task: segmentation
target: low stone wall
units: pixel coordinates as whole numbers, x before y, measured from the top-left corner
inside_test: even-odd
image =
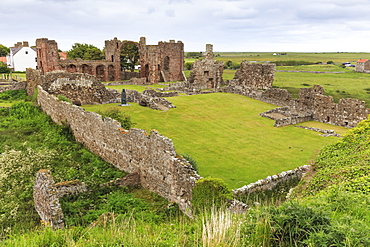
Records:
[[[122,80],[129,80],[133,78],[138,78],[140,77],[140,73],[138,72],[133,72],[123,71],[122,73],[121,71],[121,76]]]
[[[14,90],[22,90],[26,88],[26,82],[15,82],[17,83],[12,83],[6,86],[2,87],[0,87],[0,93],[5,92],[3,91]]]
[[[240,196],[246,194],[250,194],[255,192],[258,191],[273,190],[277,185],[283,182],[285,182],[293,178],[300,178],[311,169],[311,166],[307,165],[296,168],[297,169],[286,171],[275,175],[269,176],[264,179],[258,180],[257,182],[246,185],[240,188],[236,189],[232,191],[235,196]]]
[[[242,85],[236,85],[236,84],[232,82],[232,83],[227,86],[221,88],[221,92],[228,93],[232,93],[241,95],[249,97],[258,100],[268,103],[280,106],[285,106],[289,105],[292,99],[292,95],[286,90],[284,89],[274,88],[270,88],[266,90],[256,90],[246,86]]]
[[[143,91],[143,94],[146,95],[153,97],[174,97],[178,96],[178,92],[158,92],[152,89],[148,89]]]
[[[298,125],[294,127],[301,128],[314,131],[317,132],[322,133],[322,136],[326,136],[324,137],[331,136],[340,137],[340,135],[334,132],[336,131],[332,130],[329,130],[317,128],[314,127],[300,126],[299,127]]]
[[[49,94],[39,86],[38,89],[38,103],[45,112],[57,123],[66,122],[70,127],[77,141],[81,142],[94,153],[121,169],[129,173],[133,173],[137,172],[140,176],[141,185],[151,191],[158,194],[172,202],[178,203],[180,209],[188,215],[191,215],[191,209],[192,189],[195,185],[195,183],[200,177],[193,168],[186,160],[177,158],[174,146],[171,140],[161,135],[155,131],[151,131],[149,136],[145,130],[133,128],[129,130],[125,130],[121,127],[120,123],[110,118],[103,118],[98,114],[86,111],[82,108],[57,99],[57,98]]]
[[[275,127],[280,127],[288,125],[290,125],[313,120],[313,117],[311,113],[303,112],[297,112],[291,111],[290,107],[286,106],[284,107],[279,107],[265,112],[260,114],[260,116],[269,118],[275,120],[274,128]]]
[[[59,229],[64,228],[64,216],[59,202],[59,198],[65,195],[72,194],[77,194],[83,192],[87,190],[84,184],[77,180],[73,181],[69,181],[55,184],[52,176],[50,170],[39,170],[36,175],[36,179],[34,183],[33,193],[35,208],[44,224],[50,225],[52,228]]]
[[[155,110],[167,110],[171,108],[176,108],[176,106],[166,99],[160,97],[154,96],[150,94],[145,92],[141,93],[135,90],[126,90],[126,96],[127,102],[133,102],[145,107],[148,107]],[[163,96],[163,92],[162,94],[158,93]]]

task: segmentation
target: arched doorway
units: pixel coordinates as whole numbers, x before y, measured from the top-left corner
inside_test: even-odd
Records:
[[[83,73],[92,74],[92,67],[86,64],[83,64],[81,67],[82,74]]]
[[[114,77],[115,73],[115,69],[113,65],[109,65],[108,68],[108,80],[110,81],[114,81],[115,75]]]
[[[96,68],[96,76],[99,80],[104,81],[105,78],[104,73],[105,69],[104,65],[98,65]]]
[[[77,71],[77,67],[73,64],[71,64],[67,66],[67,72],[72,73],[76,73]]]
[[[170,66],[170,59],[167,55],[164,59],[163,65],[163,69],[166,71],[169,71],[170,67],[169,64]]]
[[[133,72],[134,72],[135,68],[135,65],[138,65],[140,56],[139,51],[138,44],[134,42],[126,42],[121,46],[120,51],[120,60],[121,70],[123,71],[127,70]]]

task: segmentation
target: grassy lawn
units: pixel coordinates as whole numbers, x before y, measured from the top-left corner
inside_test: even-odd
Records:
[[[253,61],[272,61],[270,62],[281,60],[302,60],[316,63],[317,62],[321,62],[325,63],[329,61],[332,61],[336,63],[349,62],[355,62],[362,58],[370,58],[370,53],[300,53],[288,52],[287,55],[273,55],[273,52],[214,52],[216,61],[217,60],[223,61],[225,62],[229,60],[240,63],[242,60]],[[218,54],[221,56],[216,56]]]
[[[239,95],[218,93],[214,94],[187,96],[168,98],[177,108],[164,112],[152,110],[133,103],[128,107],[119,107],[115,104],[83,106],[88,111],[102,110],[102,108],[117,107],[131,116],[133,121],[137,123],[135,127],[148,130],[155,129],[163,135],[172,139],[179,154],[184,153],[190,154],[197,161],[200,175],[206,177],[210,176],[224,179],[230,188],[237,188],[241,186],[280,172],[298,167],[309,163],[323,146],[336,142],[337,138],[320,136],[315,132],[289,126],[280,128],[273,128],[273,120],[260,117],[259,113],[276,107],[268,104]],[[305,124],[314,127],[322,126],[322,128],[333,129],[333,126],[313,122],[309,122]],[[334,126],[337,131],[343,133],[344,128]]]
[[[141,85],[122,85],[110,86],[106,86],[107,88],[114,89],[120,91],[124,88],[126,89],[140,91],[138,92],[143,92],[144,90],[152,88],[152,89],[159,88],[164,88],[165,86],[157,84],[152,84],[154,85],[139,86]]]

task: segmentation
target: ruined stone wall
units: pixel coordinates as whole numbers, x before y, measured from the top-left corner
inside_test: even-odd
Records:
[[[311,88],[301,88],[297,99],[293,99],[291,94],[287,90],[275,88],[271,88],[263,91],[261,90],[255,90],[246,86],[240,86],[232,81],[229,85],[221,88],[221,91],[227,93],[233,93],[242,95],[268,103],[280,106],[289,106],[289,110],[282,113],[280,109],[269,111],[261,115],[266,116],[273,112],[282,114],[283,116],[279,118],[274,118],[277,127],[313,120],[321,122],[350,128],[355,127],[357,123],[367,118],[370,113],[370,109],[365,107],[365,102],[357,99],[340,99],[338,103],[334,103],[332,96],[324,96],[324,89],[321,85],[316,85]]]
[[[260,114],[260,116],[269,118],[275,120],[274,128],[275,127],[280,127],[288,125],[290,125],[313,120],[313,116],[311,113],[305,112],[298,112],[292,111],[290,107],[288,106],[284,106],[286,107],[279,107],[265,112]]]
[[[146,92],[141,93],[135,90],[126,90],[127,103],[128,102],[133,102],[145,107],[148,107],[155,110],[167,110],[171,108],[175,108],[177,106],[174,106],[171,102],[166,99],[156,96],[153,93]]]
[[[284,89],[274,88],[270,88],[266,90],[256,90],[246,86],[239,86],[237,85],[233,82],[227,86],[223,87],[220,90],[225,93],[232,93],[241,95],[249,97],[258,100],[268,103],[280,106],[285,106],[290,105],[290,104],[292,100],[292,96],[288,91]]]
[[[14,90],[22,90],[26,88],[26,82],[22,81],[24,82],[19,82],[9,84],[11,85],[0,87],[0,93],[5,92],[3,91]]]
[[[175,40],[171,40],[168,42],[158,42],[158,49],[160,52],[160,67],[163,72],[163,82],[174,81],[183,81],[184,79],[183,75],[184,65],[184,45],[181,41],[175,42]]]
[[[145,37],[141,37],[139,44],[140,62],[141,66],[140,73],[140,77],[146,77],[148,83],[157,83],[161,81],[163,82],[174,81],[180,80],[180,81],[184,80],[183,74],[184,66],[184,45],[181,41],[175,42],[173,39],[168,42],[158,42],[158,45],[147,45]]]
[[[72,73],[84,73],[92,75],[96,77],[101,81],[116,81],[121,80],[120,62],[114,62],[102,60],[84,60],[77,58],[79,59],[70,59],[60,60],[60,65],[61,69],[67,72]]]
[[[29,95],[32,95],[34,90],[37,85],[41,85],[47,91],[55,96],[62,95],[70,99],[73,103],[78,105],[87,104],[116,103],[120,102],[120,93],[117,91],[108,89],[93,76],[81,73],[69,73],[62,71],[57,71],[49,72],[44,75],[40,75],[39,71],[27,69],[27,91]]]
[[[237,85],[241,85],[249,87],[253,89],[267,89],[272,88],[272,83],[273,83],[276,70],[276,64],[264,64],[248,63],[244,59],[241,64],[239,69],[237,70],[233,79]]]
[[[133,78],[138,78],[140,77],[140,73],[138,72],[134,72],[122,71],[121,74],[121,79],[124,80],[129,80]]]
[[[259,191],[272,190],[278,185],[291,179],[296,178],[302,178],[303,175],[308,172],[311,167],[312,166],[306,165],[304,165],[293,170],[289,170],[275,175],[269,176],[267,178],[259,180],[257,182],[249,184],[237,189],[233,190],[233,194],[236,196],[240,196],[246,194],[250,194]]]
[[[153,97],[174,97],[178,96],[178,92],[158,92],[152,89],[148,89],[143,91],[143,94]]]
[[[190,89],[213,89],[218,90],[223,82],[222,76],[223,74],[224,64],[223,62],[214,60],[213,55],[213,46],[210,44],[206,44],[206,51],[202,60],[196,60],[193,64],[191,72],[188,80]]]
[[[36,177],[33,188],[33,193],[35,208],[39,215],[41,219],[45,224],[49,225],[53,228],[60,229],[64,227],[64,216],[59,202],[59,198],[65,195],[73,194],[77,194],[83,192],[87,190],[85,184],[77,180],[73,181],[69,181],[61,183],[55,184],[52,176],[50,170],[43,169],[37,172]]]
[[[304,111],[309,112],[313,114],[313,119],[320,122],[332,124],[350,128],[355,127],[357,123],[367,118],[370,113],[370,109],[365,107],[365,102],[357,99],[350,99],[348,98],[340,99],[338,103],[334,103],[332,96],[325,96],[323,87],[319,85],[316,85],[311,88],[302,88],[299,93],[298,99],[292,101],[291,106],[294,111]]]
[[[37,69],[41,70],[42,74],[53,71],[61,69],[60,68],[59,61],[58,46],[56,41],[54,40],[49,40],[46,38],[36,39],[37,62]]]
[[[121,126],[119,122],[109,118],[102,119],[101,115],[91,112],[86,112],[83,108],[61,101],[49,94],[39,86],[38,92],[38,102],[41,107],[55,122],[60,123],[65,120],[69,125],[77,141],[82,143],[93,152],[120,169],[130,173],[137,172],[140,176],[141,185],[149,190],[162,196],[172,202],[178,203],[181,210],[190,215],[192,192],[195,183],[200,177],[186,160],[176,158],[176,153],[173,144],[171,140],[152,130],[149,136],[144,130],[136,129],[124,130]]]
[[[41,78],[42,78],[41,72],[40,70],[36,70],[29,68],[27,68],[26,71],[26,77],[27,81],[26,86],[26,90],[28,95],[31,96],[34,94],[34,90],[37,89],[37,86],[42,84],[43,83]]]

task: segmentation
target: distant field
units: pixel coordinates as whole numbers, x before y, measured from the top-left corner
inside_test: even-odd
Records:
[[[128,107],[118,107],[117,104],[83,106],[86,110],[93,111],[109,107],[116,107],[132,116],[132,120],[138,124],[134,127],[148,130],[155,129],[161,134],[173,140],[177,153],[189,153],[198,163],[200,175],[222,178],[233,189],[273,174],[307,164],[314,158],[319,149],[328,144],[336,142],[338,138],[318,136],[318,133],[290,126],[279,128],[273,128],[274,121],[269,119],[260,117],[259,113],[275,107],[275,106],[242,96],[231,94],[218,93],[214,94],[187,96],[168,98],[177,108],[165,112],[148,109],[133,103]],[[309,121],[306,125],[328,129],[335,129],[340,133],[345,133],[345,128]]]
[[[240,63],[242,60],[253,61],[271,61],[271,62],[279,60],[302,60],[316,63],[317,62],[321,62],[325,63],[328,61],[333,61],[337,63],[346,62],[355,62],[361,58],[365,58],[370,59],[370,53],[303,53],[287,52],[287,55],[274,55],[273,56],[274,52],[220,52],[214,51],[215,59],[225,62],[229,60]]]

